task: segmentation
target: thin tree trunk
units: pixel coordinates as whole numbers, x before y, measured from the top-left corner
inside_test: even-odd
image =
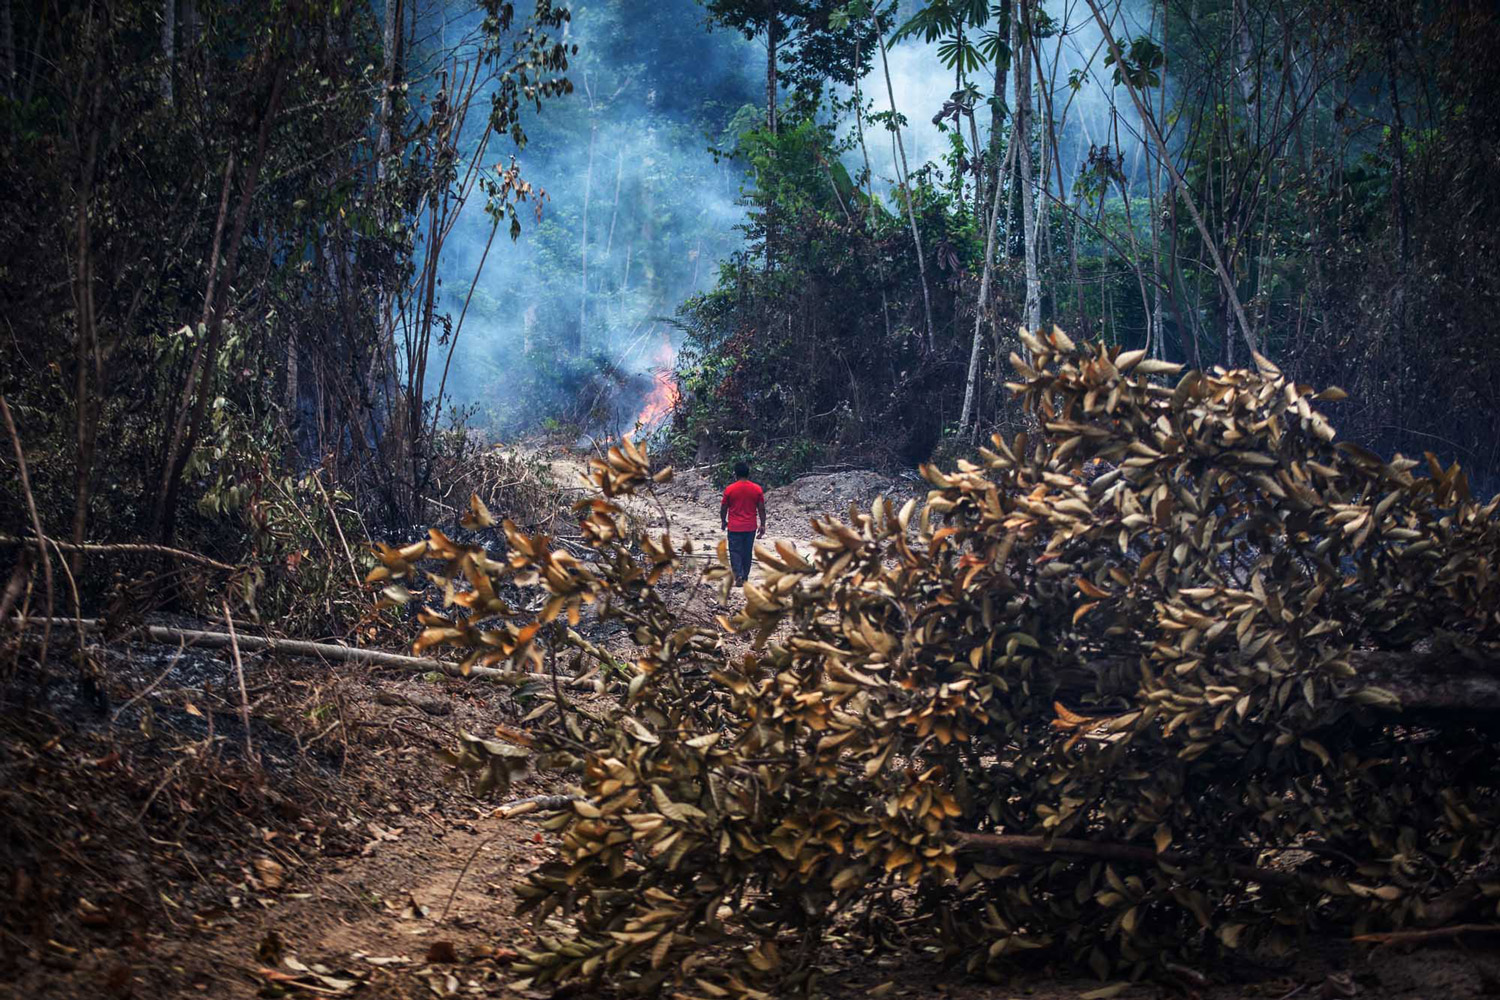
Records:
[[[251,161],[237,209],[223,268],[217,277],[206,319],[206,326],[182,392],[181,410],[168,448],[153,514],[152,536],[159,542],[167,542],[173,533],[176,503],[182,472],[201,433],[214,381],[229,291],[233,281],[259,173],[267,152],[271,126],[279,109],[284,83],[284,66],[278,63],[273,72],[270,95],[259,125],[256,152]],[[226,193],[233,167],[232,159],[226,169]],[[195,382],[197,391],[190,418],[187,413],[188,403],[193,400]],[[215,283],[212,270],[210,285]]]
[[[892,132],[899,156],[897,167],[917,256],[919,275],[923,296],[926,331],[926,343],[929,351],[935,350],[935,330],[932,316],[931,297],[921,239],[914,208],[914,196],[909,183],[910,176],[899,123],[895,118],[898,114],[895,102],[893,86],[889,68],[887,49],[883,36],[877,33],[880,44],[882,64],[893,119],[891,123]]]
[[[777,111],[778,95],[777,68],[779,20],[777,11],[773,8],[767,21],[766,109],[766,126],[769,133],[776,136],[778,130],[778,116]]]
[[[876,240],[877,216],[873,192],[873,174],[868,152],[863,121],[863,98],[860,78],[856,77],[855,84],[855,110],[858,139],[863,159],[867,194],[867,208],[869,232],[871,241]],[[888,343],[891,337],[891,329],[884,263],[880,258],[879,251],[877,246],[877,275],[880,285],[882,312],[885,333]],[[859,42],[856,35],[856,65],[860,65]]]
[[[399,73],[398,34],[401,22],[400,14],[401,0],[386,0],[384,7],[383,27],[384,83],[379,106],[379,129],[377,149],[380,158],[377,162],[377,178],[384,179],[386,172],[384,157],[389,151],[391,144],[392,123],[391,119]]]
[[[580,356],[584,353],[588,295],[587,275],[588,271],[588,217],[591,201],[592,169],[597,128],[597,120],[591,120],[581,221],[580,250],[580,287],[579,320],[576,347],[576,353]],[[591,119],[593,119],[593,98],[590,90],[589,97]],[[589,90],[587,78],[585,77],[585,90]]]
[[[976,403],[981,354],[983,320],[989,311],[989,297],[993,268],[998,216],[1001,203],[1000,193],[1005,171],[1003,169],[996,181],[991,208],[986,219],[986,240],[980,289],[975,310],[975,319],[964,399],[959,424],[960,436],[967,431],[971,415],[976,413]]]
[[[778,14],[773,4],[767,22],[766,107],[766,129],[774,137],[778,131],[777,101],[778,97],[777,66],[779,25]],[[776,236],[776,224],[774,204],[768,200],[765,207],[765,255],[764,268],[767,275],[774,269]]]
[[[1013,54],[1005,60],[997,57],[995,67],[994,93],[997,98],[991,105],[990,131],[987,154],[987,185],[997,184],[1001,168],[999,146],[1003,119],[1000,107],[1008,90],[1009,70]],[[1010,8],[1008,3],[999,4],[997,31],[1002,39],[1009,43],[1010,37]]]
[[[295,426],[298,421],[299,411],[298,405],[299,393],[299,364],[296,325],[292,323],[288,335],[285,384],[283,400],[283,408],[289,425]]]
[[[1252,333],[1232,278],[1193,198],[1191,192],[1170,156],[1170,152],[1150,108],[1143,101],[1128,76],[1123,76],[1123,83],[1164,164],[1169,172],[1174,190],[1179,193],[1214,265],[1228,299],[1240,333],[1251,351],[1255,349]],[[1103,17],[1096,0],[1086,0],[1117,65],[1126,65],[1119,44]]]
[[[81,158],[82,172],[77,195],[75,229],[77,255],[74,292],[77,333],[75,361],[75,421],[76,439],[73,541],[80,544],[87,536],[89,497],[97,437],[99,398],[104,391],[95,306],[90,212],[97,163],[100,132],[97,116],[101,97],[102,80],[93,87],[82,117],[87,139]],[[75,554],[70,561],[74,578],[81,574],[81,557]]]
[[[8,98],[14,96],[14,81],[16,70],[12,0],[0,0],[0,93]]]
[[[1026,289],[1024,313],[1027,329],[1036,332],[1040,327],[1040,279],[1037,261],[1038,220],[1033,195],[1033,168],[1030,145],[1031,121],[1031,33],[1030,0],[1020,0],[1020,43],[1022,47],[1021,57],[1014,60],[1016,68],[1016,105],[1014,115],[1013,141],[1020,144],[1017,151],[1020,176]]]
[[[1387,41],[1387,78],[1393,116],[1391,138],[1395,161],[1392,189],[1397,216],[1400,256],[1398,262],[1398,271],[1404,278],[1409,258],[1409,233],[1408,210],[1406,190],[1406,174],[1404,132],[1404,119],[1397,84],[1396,55],[1394,41]]]
[[[159,83],[159,89],[163,99],[169,106],[173,101],[173,78],[175,54],[176,0],[162,0],[163,20],[161,31],[161,44],[164,63]]]
[[[382,30],[384,64],[383,71],[384,86],[379,106],[376,170],[377,181],[384,182],[388,171],[387,161],[391,150],[395,99],[401,76],[403,60],[402,0],[385,0]],[[377,339],[373,355],[370,359],[368,379],[372,385],[379,384],[387,410],[392,406],[396,390],[394,378],[396,349],[395,342],[395,295],[389,287],[382,287],[379,294]],[[373,424],[375,402],[372,398],[366,411]]]
[[[613,235],[616,225],[623,168],[623,146],[617,153],[617,171],[609,226],[604,254],[606,260],[611,256]]]

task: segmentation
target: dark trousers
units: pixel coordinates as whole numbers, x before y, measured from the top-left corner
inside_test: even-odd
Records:
[[[753,551],[756,531],[728,531],[728,547],[732,571],[737,580],[742,580],[748,577],[753,560]]]

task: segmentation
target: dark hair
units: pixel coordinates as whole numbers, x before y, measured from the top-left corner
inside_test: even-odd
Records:
[[[737,477],[741,479],[748,478],[750,469],[747,462],[743,461],[736,461],[734,468],[734,472]]]

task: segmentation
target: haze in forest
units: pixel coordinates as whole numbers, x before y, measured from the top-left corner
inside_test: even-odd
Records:
[[[745,186],[755,183],[743,159],[733,156],[740,132],[761,125],[764,115],[765,43],[710,23],[700,0],[573,4],[565,38],[579,48],[571,71],[574,93],[523,113],[529,144],[514,155],[525,177],[548,194],[540,219],[528,218],[514,243],[500,237],[486,254],[492,223],[478,198],[466,205],[440,259],[445,309],[464,317],[448,385],[452,405],[471,409],[476,423],[502,435],[536,428],[550,422],[575,422],[603,433],[628,428],[662,371],[670,370],[683,337],[675,322],[680,303],[714,285],[719,265],[744,245]],[[1119,107],[1118,133],[1111,133],[1111,91],[1097,75],[1102,35],[1083,5],[1057,0],[1044,6],[1064,29],[1046,43],[1043,57],[1057,80],[1077,82],[1056,94],[1063,144],[1057,157],[1067,191],[1095,143],[1127,149],[1126,176],[1140,173],[1142,140],[1133,110]],[[939,62],[939,43],[911,37],[888,48],[890,90],[878,59],[872,61],[859,90],[871,113],[896,108],[904,117],[903,137],[912,169],[951,176],[952,124],[933,120],[956,89],[955,79]],[[873,188],[888,200],[897,182],[895,139],[881,127],[869,135]],[[470,4],[448,0],[422,14],[438,44],[473,27],[476,17]],[[1156,26],[1144,4],[1115,14],[1118,29],[1133,36]],[[852,144],[853,115],[832,113],[825,102],[817,114]],[[546,342],[570,342],[582,361],[575,371],[559,371],[560,359]],[[862,166],[857,148],[840,157],[852,175]],[[893,16],[901,24],[921,7],[906,1]],[[852,100],[852,87],[832,86],[833,99]],[[980,141],[989,142],[988,119],[980,115]]]

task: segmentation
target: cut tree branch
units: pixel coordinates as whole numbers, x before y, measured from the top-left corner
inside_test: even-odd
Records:
[[[65,552],[100,554],[152,554],[169,556],[229,572],[236,572],[237,567],[194,552],[168,546],[142,543],[73,543],[48,539],[48,543]],[[37,547],[37,540],[0,534],[0,547],[30,546]]]
[[[246,652],[270,652],[282,655],[358,663],[414,671],[434,671],[456,676],[465,676],[458,664],[432,658],[410,656],[376,650],[299,640],[206,631],[147,625],[140,627],[135,638],[155,643],[209,649],[230,649],[237,643],[240,650]],[[518,685],[534,681],[551,683],[553,679],[549,674],[507,671],[475,665],[469,669],[468,675],[507,684]],[[31,620],[66,626],[76,625],[88,631],[100,631],[104,624],[97,619],[48,618]],[[560,677],[561,684],[576,689],[600,690],[603,682],[597,677]]]
[[[1380,687],[1400,698],[1400,711],[1423,711],[1491,713],[1500,711],[1500,649],[1482,646],[1433,650],[1353,650],[1347,655],[1360,687]],[[1138,689],[1140,677],[1138,661],[1130,656],[1112,656],[1071,667],[1060,668],[1053,676],[1060,699],[1096,693],[1130,696]]]
[[[1169,850],[1159,852],[1149,847],[1064,837],[1048,838],[1038,835],[1023,835],[962,833],[959,840],[966,848],[1030,857],[1040,854],[1063,855],[1146,865],[1167,864],[1177,868],[1195,861],[1179,852]],[[1323,886],[1323,879],[1296,871],[1272,869],[1229,862],[1224,868],[1238,879],[1283,887],[1303,887],[1319,891]]]

